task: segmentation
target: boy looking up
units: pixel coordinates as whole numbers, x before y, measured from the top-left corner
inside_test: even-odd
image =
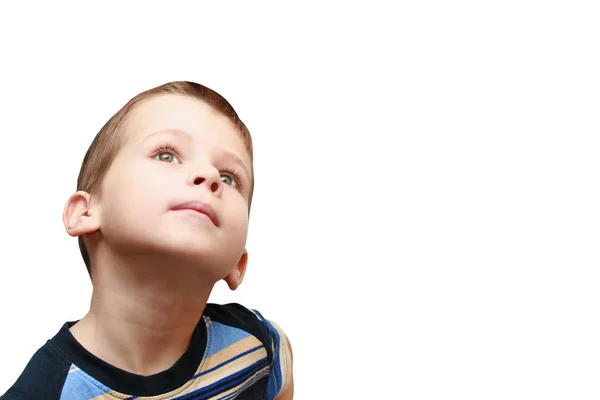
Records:
[[[206,304],[213,287],[222,278],[233,291],[242,283],[248,260],[245,247],[254,180],[252,142],[248,130],[229,103],[217,93],[199,84],[188,82],[172,82],[144,92],[133,98],[105,124],[86,153],[78,180],[77,191],[68,200],[63,213],[64,225],[69,235],[78,237],[81,252],[93,284],[90,311],[78,321],[66,322],[56,335],[36,352],[17,381],[1,399],[64,399],[291,399],[293,395],[291,348],[285,335],[276,324],[263,318],[260,313],[237,304],[220,305]]]

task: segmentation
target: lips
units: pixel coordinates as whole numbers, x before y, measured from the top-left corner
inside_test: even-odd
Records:
[[[219,226],[217,217],[215,212],[213,208],[209,205],[205,203],[198,201],[188,201],[175,206],[171,210],[189,210],[204,214],[208,216],[211,220],[215,226]]]

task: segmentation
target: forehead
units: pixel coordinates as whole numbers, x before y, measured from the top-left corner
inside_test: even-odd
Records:
[[[249,157],[240,133],[229,119],[203,101],[188,96],[167,94],[153,97],[143,101],[134,108],[129,115],[125,124],[125,131],[127,136],[126,144],[138,145],[151,135],[161,131],[178,130],[187,132],[193,137],[194,141],[205,149],[212,148],[234,152],[250,165]]]

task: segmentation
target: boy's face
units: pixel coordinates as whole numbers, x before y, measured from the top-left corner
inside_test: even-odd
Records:
[[[251,162],[240,134],[228,119],[200,100],[179,95],[161,95],[142,102],[128,115],[125,130],[125,144],[115,158],[102,183],[101,193],[95,206],[99,207],[101,237],[111,248],[124,254],[145,253],[172,256],[174,260],[196,263],[204,267],[203,271],[216,281],[226,276],[238,263],[244,253],[248,227],[248,198],[251,181],[249,174]],[[197,201],[196,207],[205,207],[213,210],[212,218],[206,215],[212,213],[205,209],[200,212],[192,210],[195,206],[189,205],[177,210],[178,206],[191,201]]]

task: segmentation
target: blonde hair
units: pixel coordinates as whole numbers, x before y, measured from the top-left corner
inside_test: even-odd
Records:
[[[248,152],[251,163],[250,167],[251,181],[249,199],[249,210],[251,204],[254,187],[253,158],[253,150],[251,136],[246,126],[240,119],[235,111],[228,101],[219,94],[211,89],[197,83],[185,81],[177,81],[167,83],[143,92],[134,97],[115,114],[111,117],[97,134],[86,153],[81,167],[77,182],[77,190],[95,194],[99,192],[103,180],[106,173],[124,142],[124,128],[127,117],[136,106],[143,101],[159,95],[168,94],[188,96],[203,101],[228,118],[240,133]],[[88,252],[82,235],[78,237],[80,251],[91,278],[91,265]]]

